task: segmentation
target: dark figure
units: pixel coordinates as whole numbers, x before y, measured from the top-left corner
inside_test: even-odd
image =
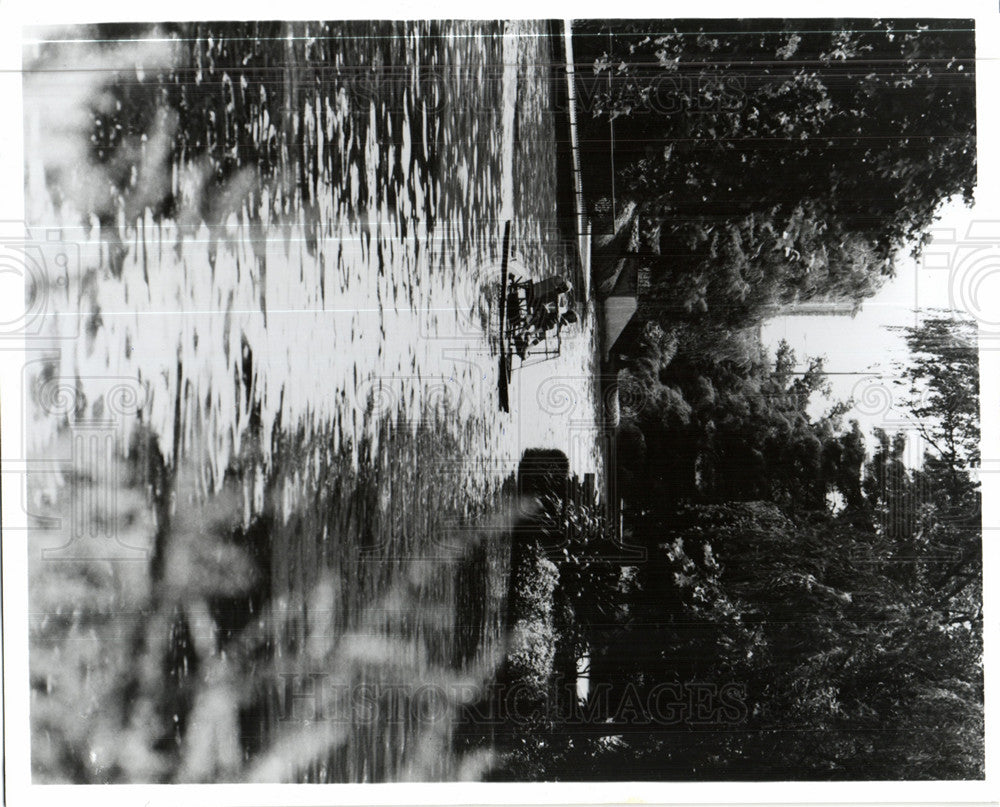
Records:
[[[571,308],[564,312],[560,320],[560,327],[574,324],[578,322],[579,318],[575,309],[571,307]]]
[[[532,329],[539,334],[544,334],[558,324],[560,320],[559,312],[555,306],[546,306],[539,309],[536,309],[531,324]]]
[[[531,322],[531,332],[533,336],[531,340],[531,346],[536,345],[545,339],[549,331],[578,323],[578,313],[571,307],[561,313],[555,305],[551,305],[536,311],[536,315]]]
[[[560,294],[571,292],[572,286],[566,279],[559,276],[551,276],[532,284],[532,305],[539,307],[556,304]]]

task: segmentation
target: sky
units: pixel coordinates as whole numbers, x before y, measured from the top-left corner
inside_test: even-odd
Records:
[[[906,250],[897,257],[897,273],[874,296],[865,302],[856,315],[803,316],[781,316],[766,322],[762,332],[764,343],[775,348],[783,338],[791,345],[804,369],[806,357],[824,356],[833,400],[855,400],[848,418],[856,418],[867,435],[877,426],[892,431],[908,428],[907,418],[896,405],[900,392],[891,382],[900,375],[896,365],[907,360],[906,346],[901,333],[890,330],[890,326],[907,326],[919,323],[920,313],[939,308],[975,311],[990,297],[1000,298],[1000,283],[995,272],[980,272],[978,287],[972,282],[977,273],[968,269],[996,247],[977,244],[975,209],[966,208],[960,201],[950,201],[942,207],[939,219],[932,228],[933,240],[916,260]],[[815,397],[810,408],[815,416],[824,413],[833,402]]]

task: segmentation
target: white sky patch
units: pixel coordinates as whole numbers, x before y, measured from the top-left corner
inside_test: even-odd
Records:
[[[959,200],[952,200],[942,207],[940,217],[931,229],[934,239],[915,261],[905,249],[897,260],[897,272],[876,295],[866,301],[856,315],[783,316],[767,321],[762,330],[763,342],[773,350],[784,339],[795,351],[800,369],[805,369],[809,357],[822,356],[832,392],[830,400],[815,395],[809,409],[814,416],[822,415],[835,401],[853,399],[855,404],[846,419],[856,418],[868,436],[877,428],[895,431],[908,428],[907,416],[897,405],[900,392],[892,382],[899,377],[898,364],[907,362],[908,353],[903,334],[891,328],[918,325],[921,316],[945,309],[967,310],[975,304],[956,282],[956,272],[970,246],[970,225],[977,220],[975,208],[968,208]],[[979,297],[984,297],[984,285],[993,281],[987,278],[977,289]]]

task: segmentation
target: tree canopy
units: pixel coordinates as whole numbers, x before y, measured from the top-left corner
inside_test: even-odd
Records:
[[[764,316],[775,306],[806,299],[864,299],[892,272],[895,255],[908,245],[918,249],[942,201],[958,196],[971,203],[976,177],[974,41],[972,22],[952,20],[752,20],[575,22],[578,93],[589,115],[581,122],[586,180],[595,202],[613,194],[618,208],[636,202],[644,247],[654,254],[653,283],[666,285],[662,297],[674,301],[670,315],[692,313],[730,323]]]
[[[901,403],[914,428],[893,434],[878,430],[870,448],[857,422],[844,423],[848,405],[832,405],[823,417],[810,416],[810,398],[824,392],[822,363],[814,360],[802,371],[786,345],[770,357],[752,337],[729,334],[704,343],[673,342],[665,365],[651,351],[624,374],[621,472],[627,493],[626,526],[629,542],[646,550],[646,557],[621,570],[614,585],[570,554],[557,562],[574,645],[588,650],[589,700],[583,708],[600,736],[557,721],[533,753],[519,750],[547,778],[647,779],[963,779],[983,777],[981,498],[976,470],[978,386],[974,329],[967,321],[941,315],[905,330],[911,360],[900,367]],[[665,687],[701,694],[721,705],[699,720],[694,699],[668,723],[649,711]],[[908,440],[922,448],[923,460],[914,466]],[[609,591],[616,592],[617,608],[608,604]]]

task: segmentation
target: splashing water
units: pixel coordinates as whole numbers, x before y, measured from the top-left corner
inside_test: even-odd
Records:
[[[271,514],[265,608],[251,623],[279,660],[254,684],[268,693],[284,673],[323,669],[360,682],[482,681],[495,666],[502,635],[503,541],[471,527],[511,500],[503,485],[526,447],[564,449],[576,473],[600,471],[593,316],[556,359],[514,372],[511,415],[498,413],[496,362],[481,324],[484,289],[496,277],[504,221],[513,221],[513,261],[530,277],[569,272],[573,257],[554,223],[556,171],[549,44],[539,24],[452,23],[202,26],[125,36],[102,46],[91,36],[44,34],[26,58],[26,189],[32,232],[59,232],[70,259],[32,291],[46,299],[45,333],[57,347],[30,366],[38,397],[28,431],[33,454],[44,458],[59,434],[112,412],[120,451],[138,429],[151,431],[167,465],[191,464],[201,496],[217,495],[235,474],[242,497],[242,525]],[[264,780],[304,775],[287,765],[282,742],[340,750],[304,774],[313,781],[457,777],[458,766],[420,766],[411,755],[421,727],[338,730],[326,724],[307,737],[275,718],[275,698],[267,694],[258,706],[275,745],[248,768],[247,777]],[[235,718],[225,706],[233,681],[220,671],[192,719],[194,737],[222,737]],[[197,766],[191,753],[180,778],[199,780],[219,774]],[[435,726],[427,749],[447,741],[447,727]],[[125,386],[128,399],[113,406],[113,389]]]

